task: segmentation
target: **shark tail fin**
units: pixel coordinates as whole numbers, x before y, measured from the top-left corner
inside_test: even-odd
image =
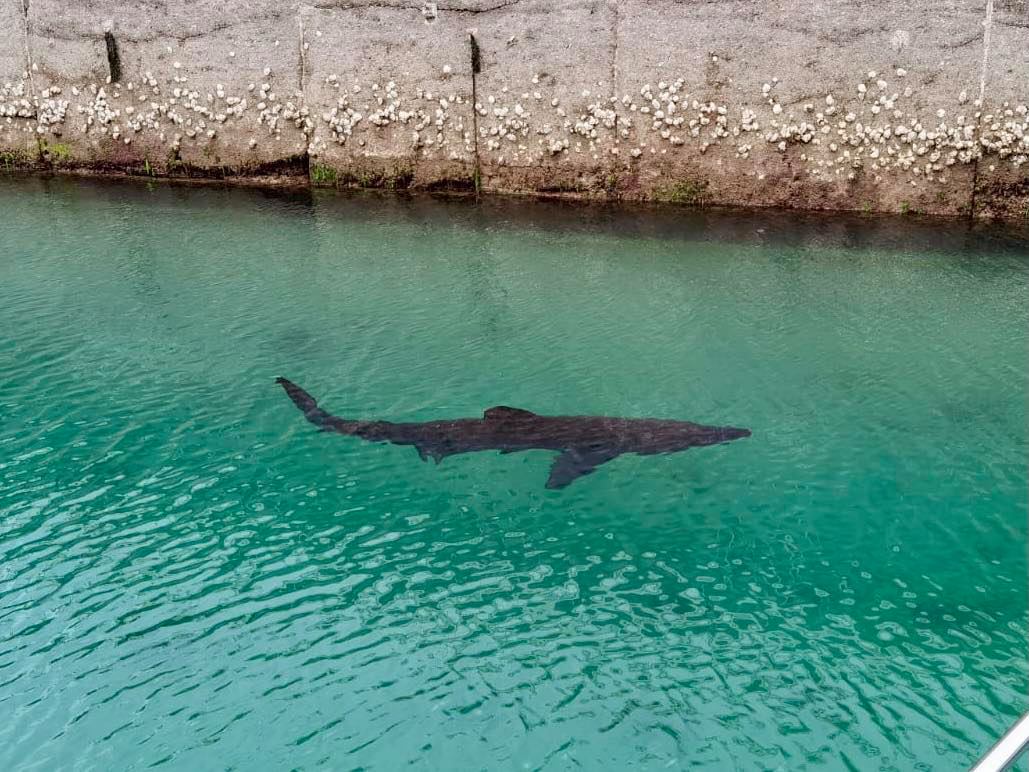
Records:
[[[286,393],[299,410],[303,412],[308,421],[325,430],[332,416],[318,406],[317,402],[313,396],[294,383],[283,377],[278,377],[275,382],[282,386]]]

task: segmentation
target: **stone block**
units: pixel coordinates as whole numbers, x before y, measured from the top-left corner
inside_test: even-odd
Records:
[[[631,101],[635,179],[640,196],[677,199],[682,193],[717,203],[814,208],[908,210],[954,214],[968,210],[974,164],[970,160],[946,166],[951,144],[918,138],[920,131],[937,132],[942,124],[953,126],[959,113],[973,123],[972,104],[963,111],[960,97],[974,98],[982,52],[983,2],[957,2],[934,10],[932,24],[926,24],[926,8],[902,4],[877,4],[872,11],[866,3],[739,2],[685,4],[664,0],[625,0],[618,4],[618,95]],[[672,96],[679,97],[673,111],[668,108]],[[928,158],[940,149],[936,162]]]
[[[65,121],[47,128],[65,150],[67,164],[165,172],[195,168],[219,174],[258,171],[307,153],[301,88],[301,46],[298,14],[266,2],[249,4],[233,14],[226,4],[171,2],[159,14],[145,6],[102,1],[71,9],[59,0],[33,0],[29,10],[29,40],[36,69],[36,90],[60,89],[55,99],[68,101]],[[120,61],[121,79],[112,83],[106,32],[112,33]]]
[[[27,163],[37,155],[35,132],[35,109],[32,99],[32,89],[27,58],[24,11],[21,0],[0,0],[0,26],[6,33],[0,37],[0,169]]]
[[[461,14],[441,12],[431,19],[412,6],[394,8],[359,4],[346,8],[306,8],[302,13],[306,42],[305,90],[313,124],[311,150],[313,179],[320,184],[355,184],[380,187],[449,187],[469,189],[473,186],[474,142],[471,105],[471,58],[467,31]]]
[[[615,186],[619,146],[614,99],[614,60],[615,5],[603,0],[526,0],[474,14],[469,21],[479,45],[482,69],[477,78],[479,153],[485,187],[501,190],[553,193],[594,194]]]
[[[998,216],[1022,222],[1029,221],[1029,103],[1029,3],[1024,0],[995,0],[989,38],[990,43],[983,73],[984,100],[980,131],[986,144],[984,158],[980,161],[976,178],[975,205],[976,215],[990,217]]]

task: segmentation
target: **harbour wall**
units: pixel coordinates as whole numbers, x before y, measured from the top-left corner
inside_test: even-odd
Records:
[[[901,212],[1029,219],[1029,0],[832,1],[676,0],[317,0],[146,0],[0,0],[0,167],[98,171],[152,176],[231,177],[310,182],[315,185],[464,190],[720,205]]]

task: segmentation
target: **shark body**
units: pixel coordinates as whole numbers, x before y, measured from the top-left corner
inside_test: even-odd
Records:
[[[723,443],[750,436],[750,429],[703,425],[679,420],[593,416],[547,416],[514,407],[497,406],[487,409],[481,418],[465,418],[412,423],[403,423],[375,420],[351,420],[332,415],[320,407],[311,395],[293,382],[281,377],[275,380],[309,421],[321,430],[357,437],[369,441],[413,446],[423,460],[433,459],[438,463],[448,456],[463,453],[494,450],[509,453],[538,449],[558,451],[546,483],[547,489],[561,489],[623,453],[646,455],[679,452],[690,448]]]

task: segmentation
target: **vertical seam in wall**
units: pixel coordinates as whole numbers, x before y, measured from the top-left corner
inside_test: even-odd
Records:
[[[981,71],[979,89],[979,100],[981,104],[984,101],[987,71],[991,44],[991,38],[993,15],[994,0],[987,0],[986,9],[986,15],[983,23],[984,31],[983,57]]]
[[[615,106],[618,100],[617,87],[618,82],[617,78],[618,72],[617,68],[619,45],[619,17],[618,0],[609,0],[609,5],[612,9],[613,15],[613,33],[612,56],[610,69],[611,85],[611,96],[615,101]],[[614,122],[614,140],[615,148],[620,149],[619,116],[618,111],[616,106]]]
[[[980,76],[978,98],[976,104],[977,108],[976,127],[976,154],[973,160],[973,174],[969,210],[969,218],[974,219],[976,215],[976,198],[981,150],[980,142],[983,112],[985,108],[985,92],[987,80],[987,71],[991,46],[994,0],[987,0],[985,18],[983,22],[984,31],[983,40],[983,55]]]
[[[477,61],[481,66],[481,51],[476,55],[477,42],[473,31],[469,30],[468,36],[471,71],[471,77],[473,148],[473,169],[475,196],[479,197],[481,185],[481,169],[479,149],[477,86]]]
[[[38,105],[33,73],[34,65],[30,42],[29,9],[29,0],[22,0],[21,5],[23,20],[23,28],[25,39],[25,51],[26,71],[28,75],[30,96],[33,107],[34,118],[38,119]],[[43,154],[43,144],[38,132],[33,128],[33,140],[36,146],[37,161],[42,160]]]
[[[306,34],[303,19],[303,4],[297,7],[297,18],[299,33],[298,51],[299,55],[298,89],[301,106],[310,110],[307,103],[306,92],[306,79],[307,75],[306,62]],[[304,156],[308,169],[308,180],[310,184],[310,173],[312,137],[304,130]]]
[[[303,96],[305,91],[306,67],[306,53],[305,48],[306,38],[302,12],[303,6],[298,6],[297,19],[299,31],[299,61],[298,88]]]
[[[973,158],[973,174],[971,184],[968,218],[971,220],[975,220],[976,194],[976,190],[978,182],[979,157]]]
[[[23,20],[23,28],[25,39],[25,48],[26,70],[28,75],[30,90],[34,106],[36,94],[33,75],[33,65],[34,65],[29,38],[29,0],[22,0],[21,5]]]

